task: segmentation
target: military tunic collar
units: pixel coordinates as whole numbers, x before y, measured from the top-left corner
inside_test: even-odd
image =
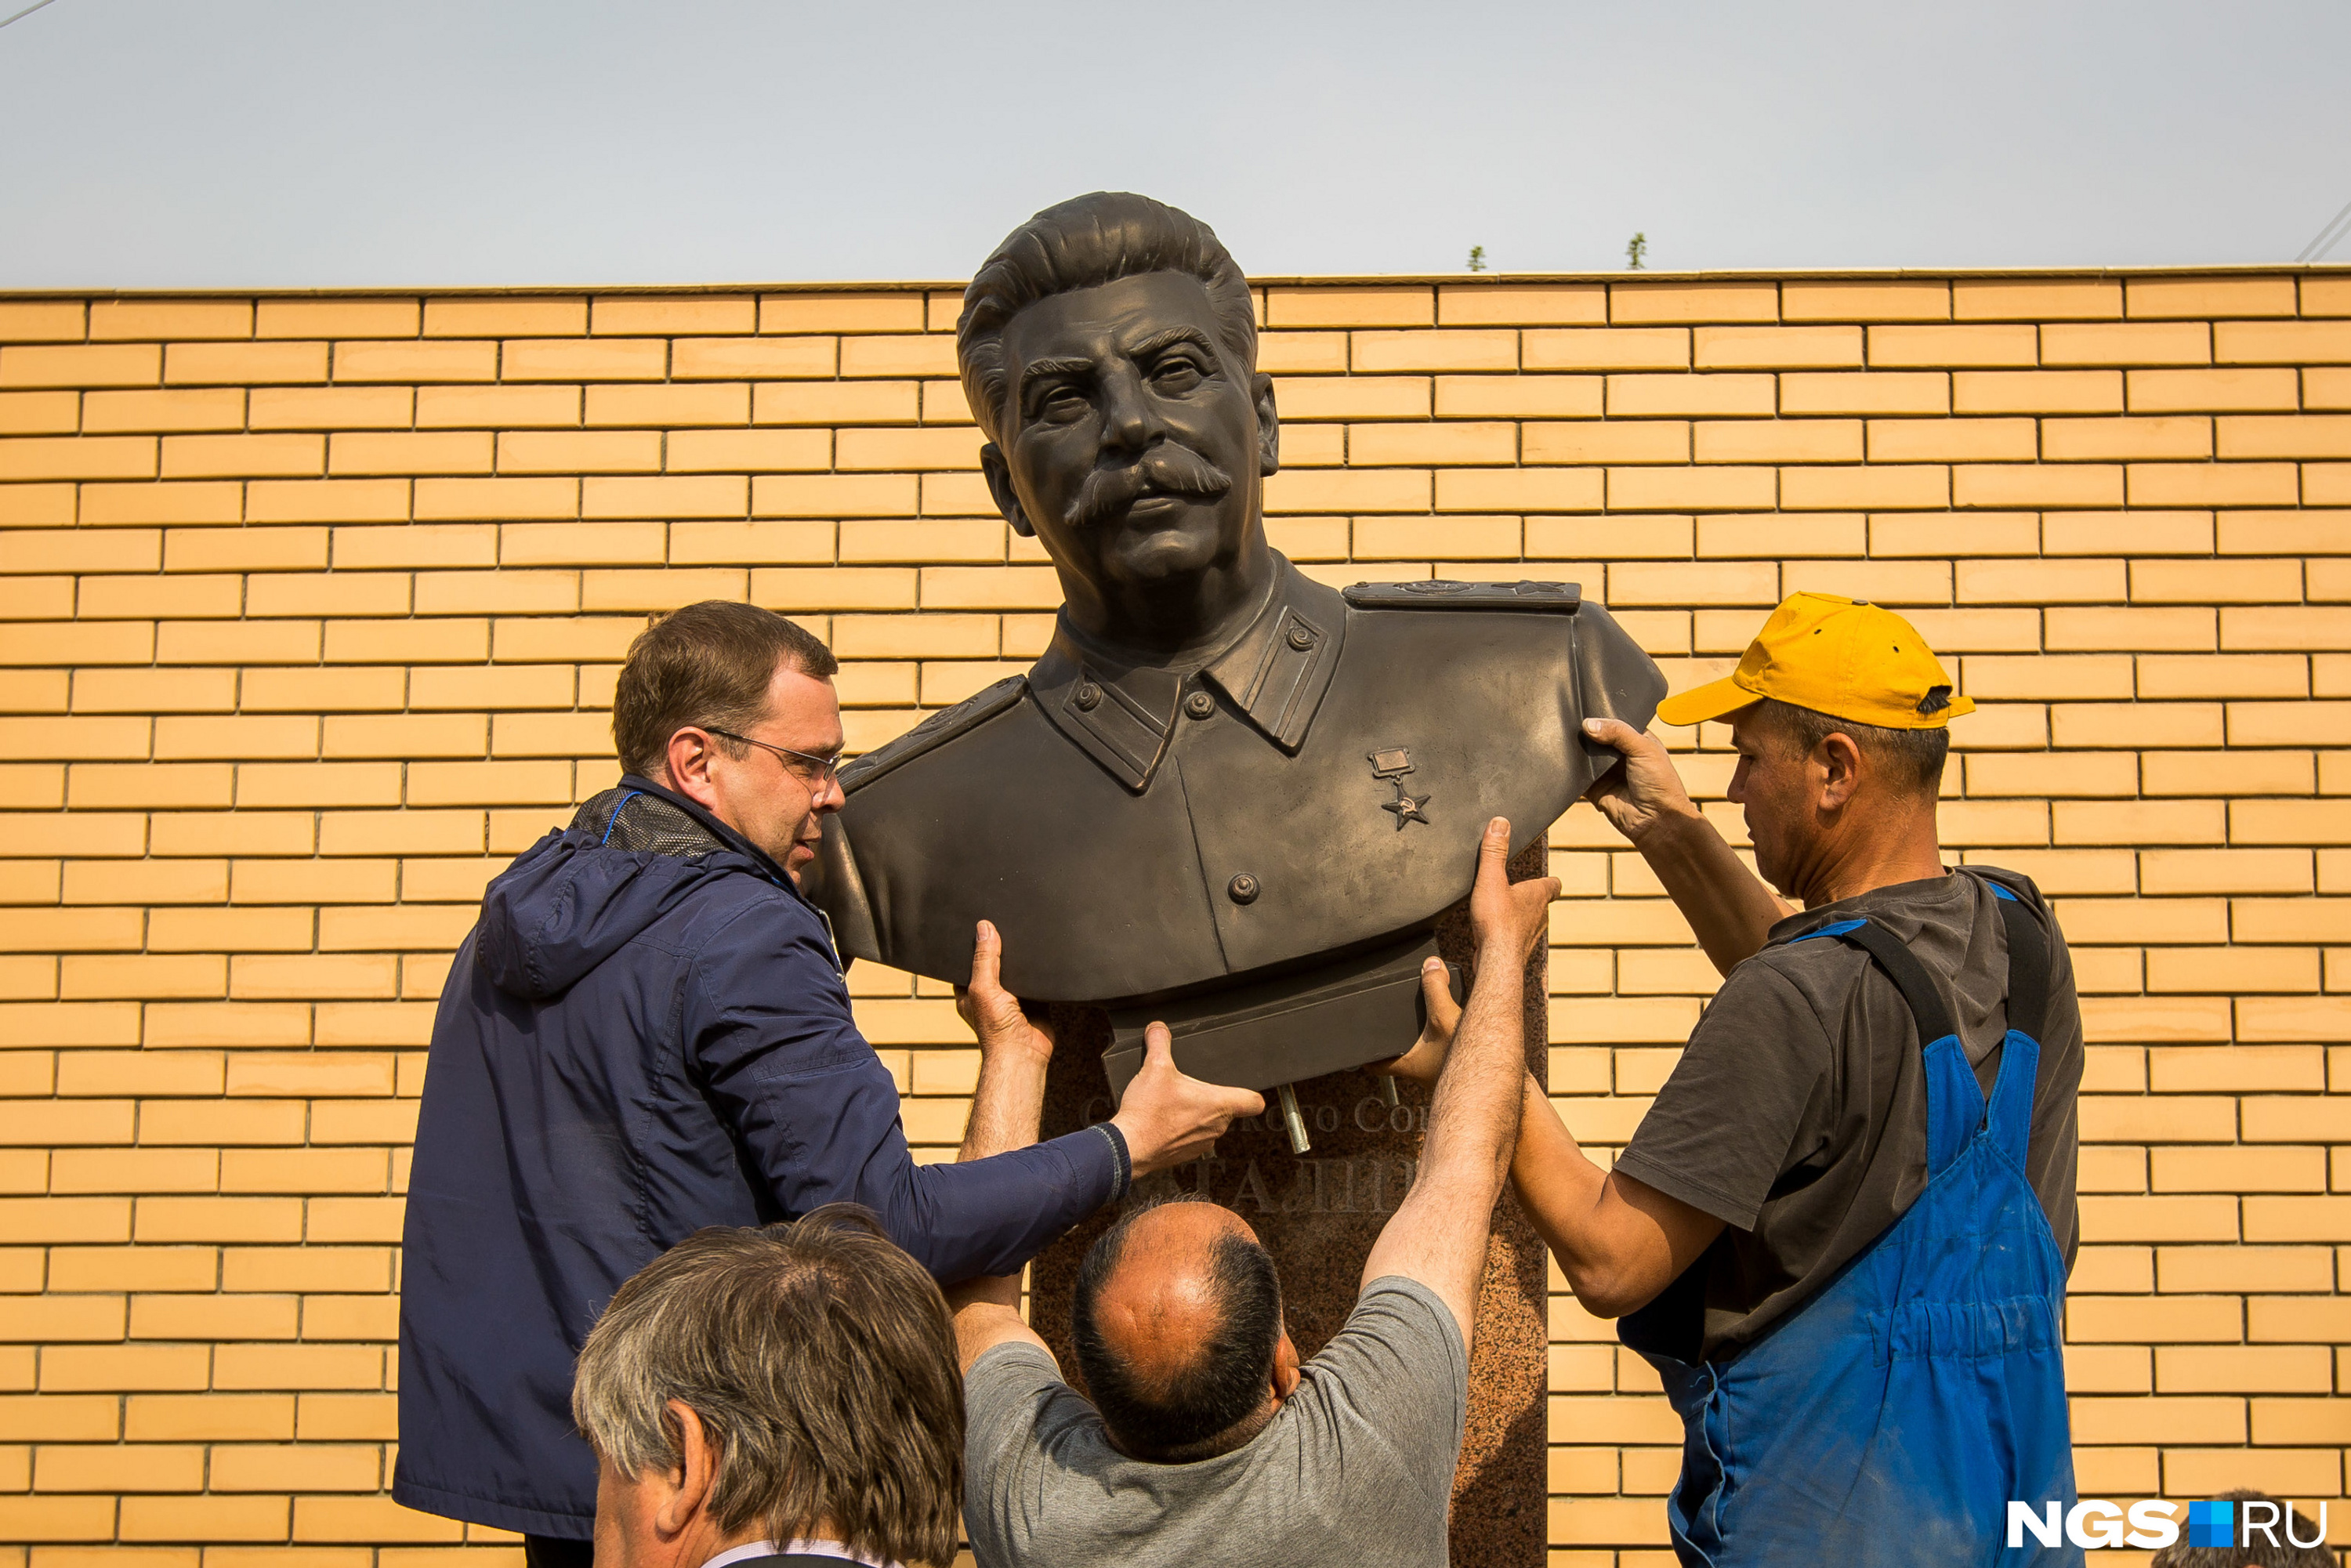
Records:
[[[1301,746],[1335,672],[1344,637],[1345,604],[1340,593],[1310,580],[1275,551],[1276,578],[1264,605],[1237,638],[1192,671],[1129,661],[1078,634],[1062,614],[1049,649],[1029,674],[1029,689],[1046,715],[1063,735],[1133,792],[1146,789],[1187,711],[1202,717],[1229,707],[1284,753],[1294,755]]]

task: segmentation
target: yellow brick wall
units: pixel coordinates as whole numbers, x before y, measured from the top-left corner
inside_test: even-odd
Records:
[[[840,651],[852,745],[869,747],[1036,654],[1058,598],[1051,571],[990,512],[952,355],[953,288],[817,292],[0,298],[0,1568],[68,1568],[95,1547],[144,1568],[422,1568],[497,1535],[396,1510],[388,1500],[400,1199],[434,998],[486,878],[613,774],[605,715],[617,658],[649,612],[706,596],[745,597],[799,617]],[[2351,273],[1270,284],[1261,351],[1288,418],[1269,506],[1275,541],[1328,581],[1440,575],[1580,579],[1684,684],[1719,671],[1783,592],[1822,587],[1900,606],[1983,706],[1960,727],[1943,824],[1952,854],[2026,870],[2052,894],[2074,943],[2091,1049],[2082,1113],[2084,1239],[2067,1321],[2083,1490],[2190,1498],[2236,1484],[2339,1500],[2351,1425]],[[1556,828],[1552,1089],[1573,1127],[1604,1151],[1629,1134],[1714,980],[1658,886],[1583,807]],[[1552,1300],[1552,1540],[1560,1563],[1656,1563],[1677,1427],[1644,1369],[1564,1295]],[[904,1089],[908,1134],[936,1156],[957,1138],[977,1061],[940,987],[860,967],[861,1018]],[[1683,764],[1726,831],[1724,737],[1709,729]]]

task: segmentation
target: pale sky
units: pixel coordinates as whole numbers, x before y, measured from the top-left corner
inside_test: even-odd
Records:
[[[813,5],[775,0],[60,0],[0,30],[0,287],[301,287],[967,278],[1005,232],[1039,206],[1095,188],[1137,189],[1194,211],[1255,275],[1456,271],[1479,244],[1501,272],[1614,270],[1637,229],[1656,269],[2262,263],[2290,261],[2351,197],[2351,5],[2342,0],[2069,0],[1750,4],[1280,4],[1280,0]]]

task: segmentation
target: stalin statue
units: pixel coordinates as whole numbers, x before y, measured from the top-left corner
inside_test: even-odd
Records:
[[[1021,998],[1105,1007],[1115,1030],[1104,1067],[1119,1090],[1139,1064],[1144,1024],[1167,1019],[1185,1071],[1263,1090],[1397,1054],[1419,1030],[1420,974],[1438,915],[1467,894],[1482,825],[1499,813],[1531,843],[1617,757],[1582,741],[1581,720],[1604,715],[1645,727],[1665,683],[1607,612],[1566,583],[1416,581],[1333,589],[1313,581],[1267,544],[1262,482],[1278,468],[1279,430],[1272,380],[1256,371],[1255,303],[1244,275],[1206,225],[1134,193],[1094,193],[1047,209],[1012,233],[969,285],[957,330],[958,360],[993,499],[1016,531],[1041,540],[1066,599],[1042,658],[841,769],[846,806],[828,821],[814,885],[844,953],[950,981],[968,974],[974,923],[986,917],[1004,934],[1004,984]]]

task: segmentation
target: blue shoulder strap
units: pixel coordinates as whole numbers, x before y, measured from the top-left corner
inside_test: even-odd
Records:
[[[1927,967],[1889,930],[1865,918],[1829,924],[1791,940],[1829,936],[1848,942],[1867,953],[1896,985],[1914,1018],[1923,1053],[1928,1117],[1928,1168],[1930,1178],[1948,1167],[1985,1118],[1985,1100],[1957,1032],[1949,1005]]]
[[[2009,957],[2008,1030],[2003,1044],[2001,1064],[1991,1095],[1989,1125],[1994,1138],[2022,1167],[2028,1155],[2032,1107],[2037,1086],[2040,1044],[2049,1004],[2050,944],[2037,919],[2014,892],[1996,881],[1988,879],[2005,925]]]

